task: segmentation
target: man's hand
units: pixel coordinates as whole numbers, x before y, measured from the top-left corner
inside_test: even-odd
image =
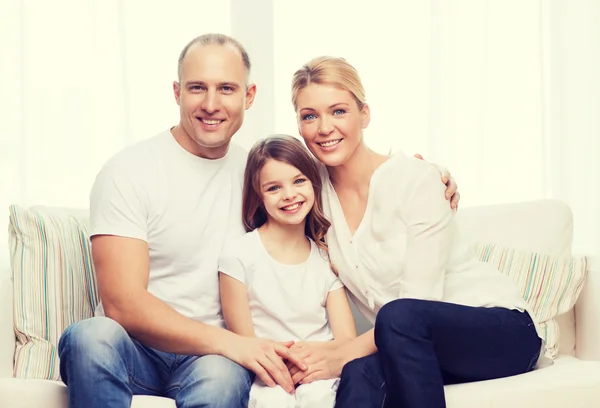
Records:
[[[301,370],[305,370],[306,367],[302,359],[297,356],[290,353],[289,347],[292,346],[293,342],[283,343],[278,343],[274,341],[256,338],[236,336],[236,340],[228,347],[228,352],[224,353],[225,357],[229,358],[244,367],[252,371],[268,386],[273,387],[278,384],[291,395],[295,390],[291,375],[284,361],[288,361]]]
[[[458,189],[457,183],[446,168],[441,168],[437,166],[441,171],[442,178],[441,176],[442,181],[447,187],[445,194],[445,199],[450,200],[451,208],[457,210],[460,199],[460,193],[457,191]],[[416,154],[413,156],[421,160],[424,160],[421,154]]]

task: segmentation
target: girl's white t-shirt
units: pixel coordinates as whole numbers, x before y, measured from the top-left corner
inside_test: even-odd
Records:
[[[219,257],[219,271],[245,284],[256,336],[277,341],[328,341],[333,339],[326,312],[325,305],[328,293],[344,286],[331,270],[327,254],[318,248],[311,239],[311,251],[307,260],[300,264],[294,265],[283,264],[272,258],[262,243],[258,230],[254,230],[228,243]]]

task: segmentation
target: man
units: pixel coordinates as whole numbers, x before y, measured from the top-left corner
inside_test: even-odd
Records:
[[[178,66],[178,81],[173,84],[175,98],[180,108],[180,121],[178,125],[154,137],[127,148],[108,161],[98,175],[90,196],[93,255],[101,301],[95,317],[74,324],[65,331],[59,344],[62,378],[68,386],[70,407],[129,407],[133,394],[155,395],[173,398],[179,407],[246,407],[253,372],[269,385],[278,384],[293,393],[294,386],[283,359],[302,367],[304,363],[289,353],[288,345],[262,339],[242,337],[225,330],[220,308],[217,266],[218,253],[226,239],[244,233],[241,221],[241,189],[246,152],[230,141],[243,123],[245,111],[252,106],[257,86],[248,83],[251,63],[245,50],[235,39],[219,34],[207,34],[192,40],[181,53]]]

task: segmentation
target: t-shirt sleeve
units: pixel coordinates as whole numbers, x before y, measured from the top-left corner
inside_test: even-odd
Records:
[[[143,186],[135,182],[133,175],[113,165],[108,165],[103,168],[97,176],[90,194],[90,208],[91,236],[98,235],[113,235],[143,240],[147,242],[148,238],[147,211],[147,197],[142,190]]]
[[[328,292],[332,292],[333,291],[344,287],[344,286],[340,279],[331,271],[330,275],[328,278]]]
[[[222,251],[219,257],[218,266],[218,270],[222,273],[231,277],[245,284],[246,282],[245,270],[244,269],[243,264],[239,256],[234,249],[230,246],[226,246]]]

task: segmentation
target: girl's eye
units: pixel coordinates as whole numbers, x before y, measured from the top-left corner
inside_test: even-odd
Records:
[[[313,120],[317,117],[313,114],[307,114],[302,117],[302,120]]]
[[[296,180],[295,183],[296,184],[301,184],[307,181],[305,180],[307,179],[301,178],[300,178]]]
[[[346,113],[346,111],[342,109],[337,109],[332,113],[335,115],[342,115],[342,114]]]
[[[267,191],[271,192],[274,191],[275,191],[280,187],[276,186],[272,186],[268,188]]]

